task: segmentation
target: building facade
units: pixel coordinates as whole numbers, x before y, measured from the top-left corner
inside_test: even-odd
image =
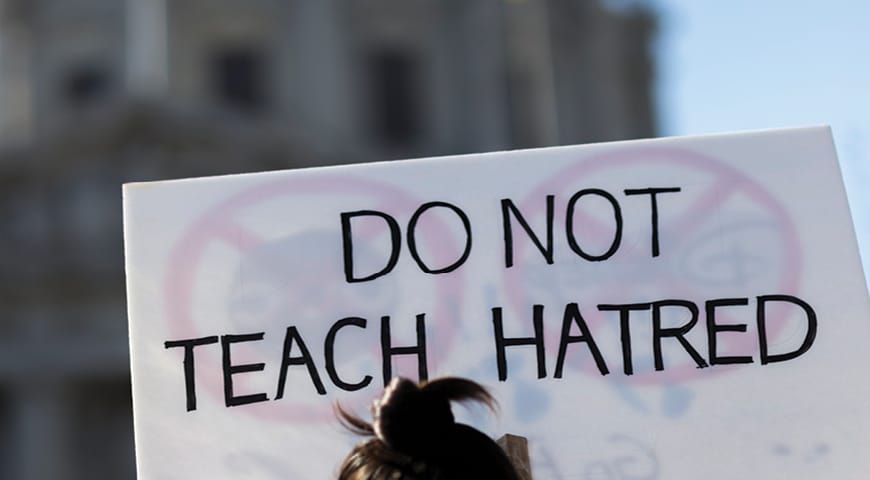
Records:
[[[125,182],[643,137],[654,135],[651,41],[655,27],[654,15],[644,10],[614,11],[588,0],[0,0],[0,431],[0,478],[40,479],[134,478],[119,186]]]

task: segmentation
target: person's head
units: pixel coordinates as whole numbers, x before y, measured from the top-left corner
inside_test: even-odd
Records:
[[[495,401],[483,387],[471,381],[458,378],[444,378],[419,385],[407,379],[396,378],[388,385],[383,396],[373,404],[373,423],[366,422],[338,408],[339,417],[346,427],[359,434],[371,437],[357,445],[345,459],[340,469],[338,480],[519,480],[518,475],[504,452],[490,437],[469,426],[455,422],[451,409],[450,401],[474,400],[494,409]]]

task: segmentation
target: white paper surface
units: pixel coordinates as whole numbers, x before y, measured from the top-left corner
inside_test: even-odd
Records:
[[[490,386],[502,406],[498,419],[472,409],[462,418],[493,435],[511,433],[529,437],[535,479],[671,479],[676,478],[863,479],[870,470],[870,385],[864,372],[863,353],[870,334],[870,312],[856,244],[830,132],[827,127],[625,142],[126,185],[123,194],[138,471],[142,479],[329,479],[356,439],[340,429],[331,412],[336,400],[364,415],[383,387],[382,317],[388,317],[393,348],[417,344],[417,317],[423,322],[429,378],[458,374]],[[506,380],[499,381],[494,315],[500,315],[505,338],[533,337],[533,305],[542,310],[544,366],[538,365],[535,345],[505,347]],[[352,241],[352,279],[361,279],[388,266],[392,236],[384,216],[348,213],[373,210],[394,217],[401,245],[394,268],[374,280],[347,282],[345,242]],[[698,306],[697,323],[681,338],[666,335],[690,320],[689,306],[660,307],[661,370],[656,370],[653,303],[667,300]],[[685,344],[709,365],[708,301],[730,305],[715,307],[717,356],[752,362],[699,368]],[[626,374],[619,312],[599,309],[599,305],[641,304],[629,315],[632,375]],[[762,365],[758,327],[759,296],[763,298],[768,356],[803,350],[798,356]],[[392,373],[417,378],[418,355],[394,356]],[[196,409],[190,409],[184,362],[186,350],[192,360]],[[552,200],[552,264],[546,260],[548,195]],[[512,266],[506,267],[505,199],[512,240]],[[224,361],[229,364],[233,402],[258,401],[227,407]],[[302,355],[301,338],[325,394],[319,394]],[[435,271],[457,264],[451,272],[426,274],[410,252],[409,231],[422,266]],[[281,369],[286,339],[297,363]],[[337,387],[369,379],[367,387],[351,392]],[[540,249],[517,219],[517,211],[536,235]],[[561,343],[565,345],[561,377],[555,378]],[[658,236],[658,256],[653,255],[653,226]],[[570,330],[561,336],[567,307]],[[351,231],[342,235],[342,212]],[[745,331],[721,329],[743,323]],[[333,327],[334,343],[324,341]]]

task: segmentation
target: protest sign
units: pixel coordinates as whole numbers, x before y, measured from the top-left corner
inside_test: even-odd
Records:
[[[506,432],[528,437],[535,479],[778,478],[862,478],[870,468],[870,388],[861,359],[870,335],[870,308],[835,151],[828,128],[799,129],[611,143],[125,185],[124,204],[130,334],[138,471],[142,479],[207,478],[328,479],[357,439],[340,429],[331,409],[335,401],[363,415],[391,375],[427,378],[454,375],[472,378],[490,387],[502,406],[498,419],[471,410],[463,418],[495,436]]]

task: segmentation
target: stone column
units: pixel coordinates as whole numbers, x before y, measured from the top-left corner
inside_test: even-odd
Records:
[[[33,104],[32,37],[32,6],[25,0],[0,0],[0,143],[5,145],[28,143],[33,136]]]
[[[126,60],[127,86],[130,94],[135,97],[150,99],[162,97],[167,93],[169,78],[167,0],[126,0]]]
[[[551,146],[558,143],[557,105],[556,101],[553,59],[549,21],[548,3],[540,1],[514,0],[507,0],[504,4],[505,11],[506,51],[510,102],[512,106],[511,121],[514,146],[523,147]]]
[[[12,397],[16,444],[17,464],[13,471],[19,474],[15,477],[21,480],[36,480],[70,478],[69,471],[71,467],[67,438],[66,423],[67,416],[63,393],[59,387],[40,383],[34,384],[23,383],[15,389],[18,394]]]

